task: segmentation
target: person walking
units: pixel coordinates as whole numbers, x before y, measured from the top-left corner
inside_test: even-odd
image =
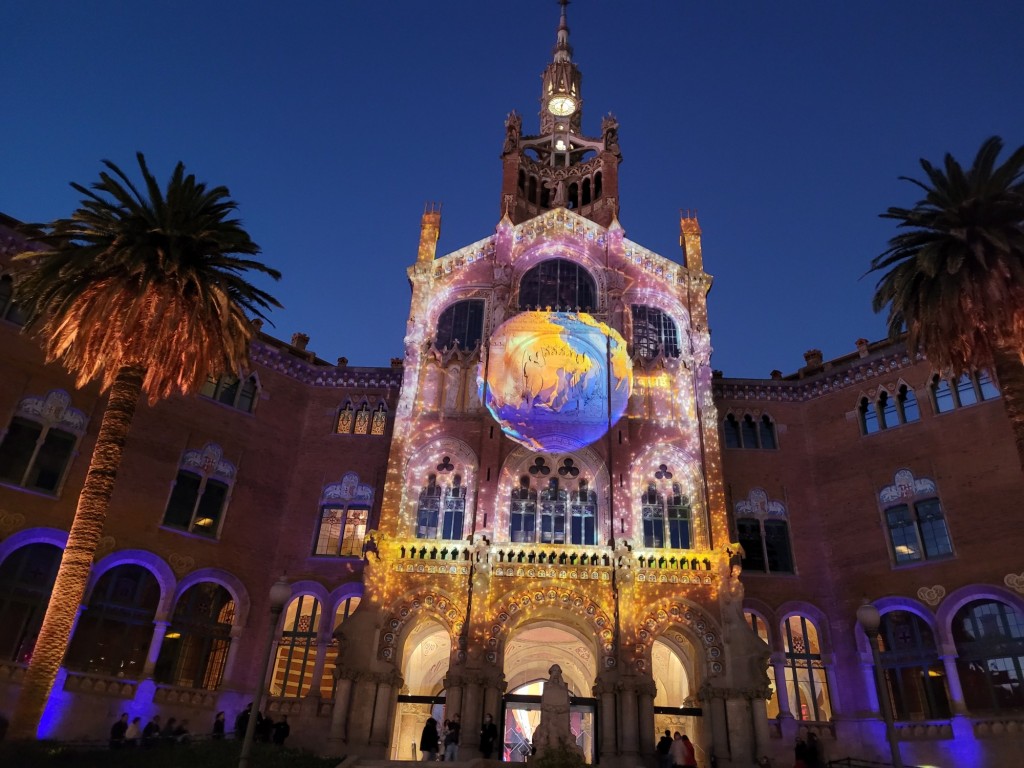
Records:
[[[457,713],[452,719],[447,722],[447,729],[444,741],[444,761],[449,762],[457,760],[460,730],[460,717]]]
[[[492,715],[488,713],[485,715],[483,724],[481,725],[479,747],[481,754],[484,759],[490,759],[495,747],[498,737],[497,727],[493,721]]]
[[[118,720],[111,726],[110,733],[110,739],[109,744],[111,749],[119,749],[125,746],[125,738],[129,725],[129,720],[128,713],[123,712]]]
[[[432,717],[428,717],[422,731],[419,747],[423,761],[436,761],[439,749],[439,737],[437,725],[437,721]]]

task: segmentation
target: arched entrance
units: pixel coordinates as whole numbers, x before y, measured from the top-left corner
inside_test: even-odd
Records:
[[[503,730],[502,760],[509,762],[526,762],[530,754],[533,734],[540,720],[540,701],[544,683],[553,664],[559,665],[570,692],[570,726],[589,764],[595,762],[596,702],[591,696],[597,672],[597,664],[592,641],[576,629],[551,620],[541,620],[528,623],[514,631],[506,645],[504,655],[504,673],[508,686],[503,702],[503,711],[498,719],[499,728]]]
[[[695,695],[696,691],[692,653],[692,648],[682,646],[675,641],[662,637],[653,642],[651,650],[651,671],[657,690],[654,702],[655,734],[656,741],[666,731],[673,733],[678,732],[688,735],[698,750],[698,761],[704,763],[707,756],[701,754],[706,743],[701,709]]]
[[[400,667],[404,684],[398,699],[389,751],[391,760],[418,760],[420,756],[418,747],[422,729],[427,718],[433,716],[441,724],[444,717],[444,678],[448,670],[451,652],[451,639],[448,631],[438,620],[426,619],[410,631],[403,648]]]

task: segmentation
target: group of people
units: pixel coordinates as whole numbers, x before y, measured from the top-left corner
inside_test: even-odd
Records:
[[[287,715],[283,715],[280,720],[274,721],[269,715],[265,716],[257,710],[254,734],[254,740],[259,742],[272,743],[282,746],[290,734],[290,727]],[[251,701],[241,713],[235,719],[235,737],[240,740],[244,739],[253,707]],[[223,722],[222,711],[217,717]],[[217,725],[215,720],[215,738]],[[220,730],[223,734],[223,724]]]
[[[459,714],[454,714],[451,719],[445,720],[439,732],[437,720],[433,717],[428,717],[421,734],[419,748],[422,761],[434,761],[440,759],[448,762],[457,761],[461,727]],[[497,743],[498,731],[491,715],[487,713],[481,726],[479,748],[483,759],[490,759]]]
[[[143,728],[140,717],[129,719],[128,712],[122,712],[120,718],[110,727],[109,744],[111,749],[140,746],[145,747],[154,747],[160,744],[187,743],[192,739],[187,719],[178,720],[171,716],[163,726],[160,715],[154,715]],[[286,715],[276,722],[270,717],[257,713],[255,740],[282,745],[290,734],[290,726]],[[252,708],[251,702],[235,719],[235,737],[240,740],[244,738]],[[210,737],[216,740],[225,738],[225,713],[221,711],[216,713]]]
[[[820,768],[824,765],[822,752],[820,743],[816,734],[812,732],[808,733],[806,741],[802,738],[798,737],[795,745],[795,759],[794,768]]]
[[[697,768],[697,764],[695,747],[687,735],[676,731],[673,735],[669,730],[665,730],[663,735],[659,740],[656,746],[656,751],[658,756],[659,768]]]
[[[141,746],[146,747],[154,747],[161,744],[187,743],[191,737],[187,719],[178,720],[172,716],[161,726],[161,717],[156,715],[142,728],[140,716],[130,720],[127,712],[123,712],[118,720],[111,726],[109,744],[112,749]]]

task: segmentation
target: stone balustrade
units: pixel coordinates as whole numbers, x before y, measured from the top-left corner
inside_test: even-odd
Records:
[[[114,677],[74,671],[68,671],[64,684],[64,691],[106,695],[124,699],[134,699],[138,688],[138,681]]]
[[[1024,717],[1008,714],[982,718],[974,718],[973,723],[973,730],[976,738],[981,739],[1009,737],[1020,738],[1024,733]]]

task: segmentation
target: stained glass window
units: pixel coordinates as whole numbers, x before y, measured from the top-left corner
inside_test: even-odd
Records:
[[[456,302],[445,309],[439,316],[435,345],[439,349],[447,349],[457,345],[461,350],[473,349],[479,345],[482,334],[485,302],[481,299],[471,299]]]
[[[370,412],[368,404],[363,403],[355,414],[353,434],[365,435],[369,432],[370,416]]]
[[[370,433],[373,435],[385,435],[387,416],[387,412],[385,404],[381,403],[373,413]]]
[[[648,361],[662,352],[666,357],[680,357],[679,333],[676,324],[670,316],[658,308],[642,305],[632,305],[633,334],[633,353]]]
[[[789,617],[783,624],[786,666],[786,685],[793,716],[798,720],[823,722],[831,719],[832,714],[828,681],[819,643],[817,629],[811,620],[803,616],[797,615]]]
[[[335,431],[338,434],[351,434],[354,422],[354,412],[351,402],[345,404],[338,412]]]

